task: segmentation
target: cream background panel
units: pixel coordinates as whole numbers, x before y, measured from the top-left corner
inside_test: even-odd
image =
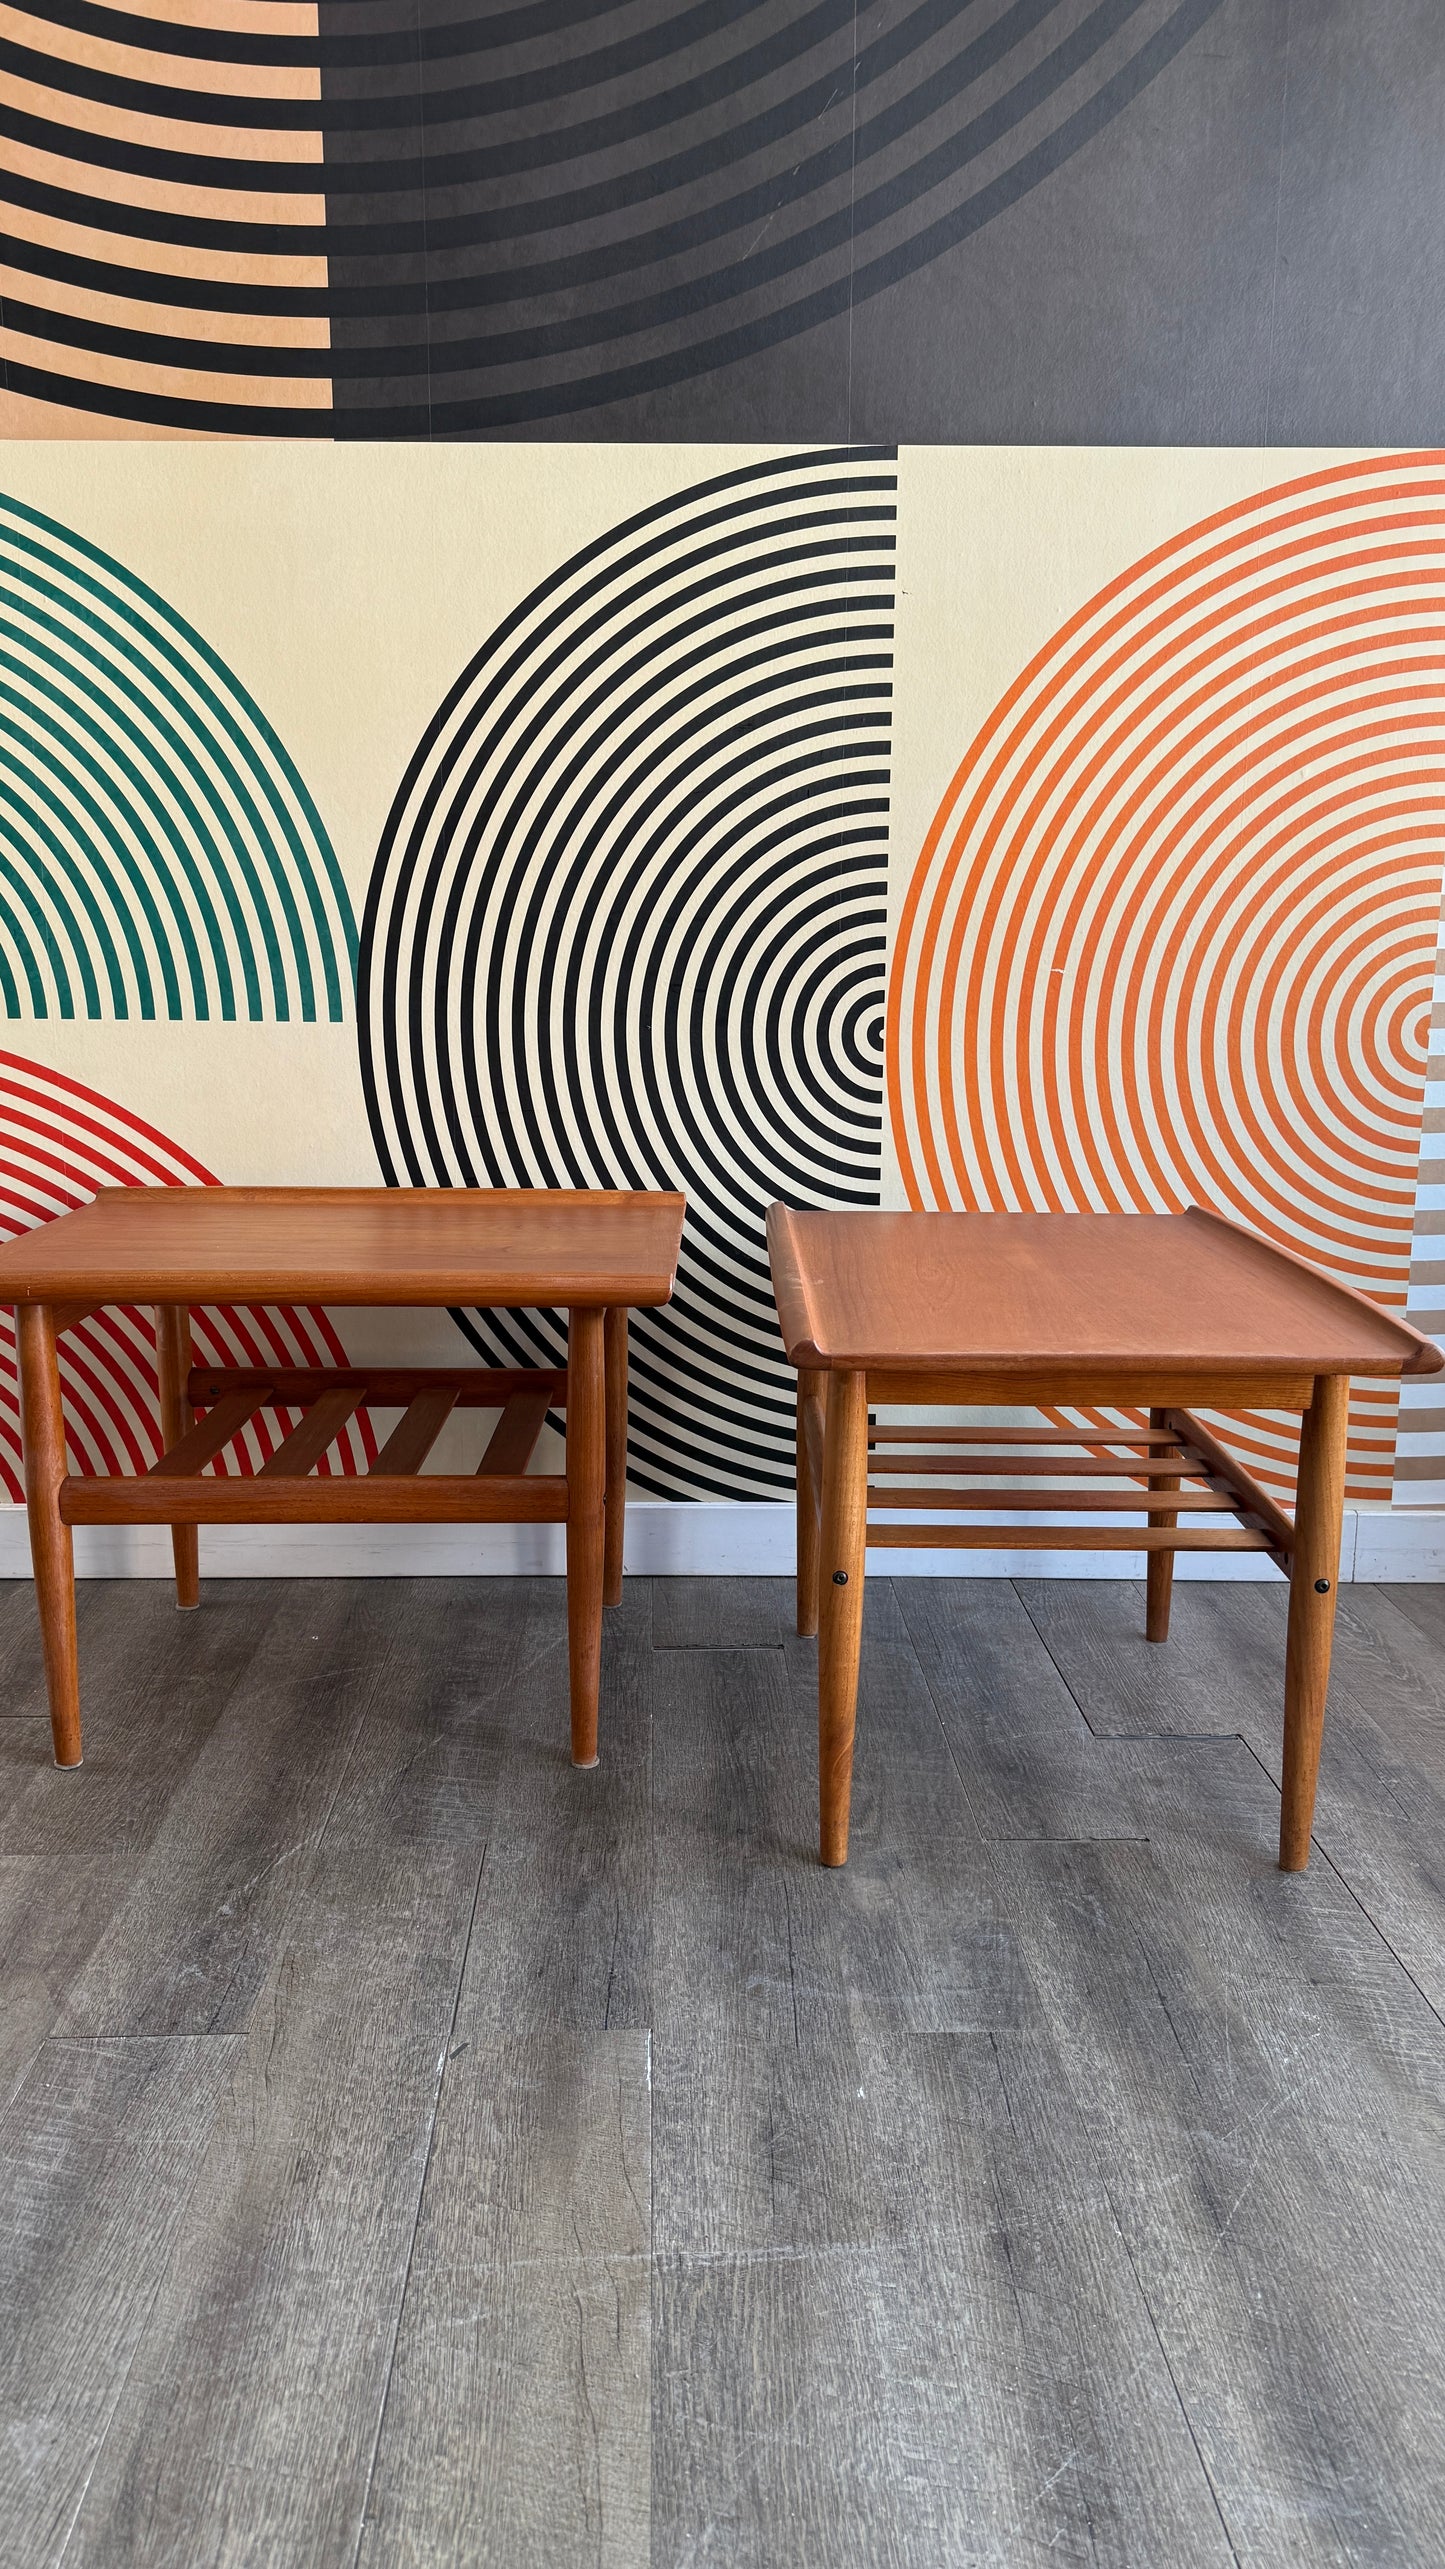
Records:
[[[267,442],[155,448],[138,442],[83,447],[34,442],[6,445],[0,475],[4,487],[109,552],[189,619],[254,696],[290,752],[320,809],[360,915],[376,847],[397,787],[424,728],[457,675],[516,604],[582,547],[643,508],[711,475],[792,450],[776,447],[570,445],[424,446]]]

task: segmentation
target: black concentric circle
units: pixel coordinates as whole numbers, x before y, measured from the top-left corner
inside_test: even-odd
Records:
[[[377,859],[363,927],[359,1004],[364,1084],[378,1152],[389,1183],[685,1187],[690,1207],[676,1299],[633,1323],[632,1472],[659,1494],[753,1496],[791,1486],[793,1392],[777,1334],[762,1230],[769,1201],[862,1206],[879,1198],[895,495],[891,455],[858,450],[798,456],[725,474],[646,511],[578,555],[523,602],[464,672],[429,728],[398,794]],[[473,1342],[501,1361],[558,1360],[566,1332],[556,1315],[457,1315]]]
[[[316,38],[269,32],[266,0],[232,7],[232,28],[193,27],[168,14],[51,0],[24,19],[33,40],[0,42],[9,266],[30,281],[7,299],[8,379],[16,392],[178,428],[372,436],[489,433],[625,401],[746,358],[864,301],[988,223],[1096,138],[1211,17],[1221,0],[924,0],[878,12],[841,0],[629,0],[607,11],[586,0],[453,17],[441,0],[320,0]]]

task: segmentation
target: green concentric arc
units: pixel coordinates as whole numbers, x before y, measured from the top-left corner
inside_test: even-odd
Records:
[[[0,1006],[8,1017],[339,1020],[348,1014],[355,976],[356,929],[348,893],[323,823],[297,768],[256,703],[208,644],[163,598],[95,545],[20,501],[0,493]]]

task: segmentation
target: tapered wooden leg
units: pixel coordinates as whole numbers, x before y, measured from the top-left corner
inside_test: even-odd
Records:
[[[161,1425],[165,1449],[170,1450],[193,1423],[193,1412],[185,1391],[192,1360],[190,1314],[184,1306],[159,1306],[155,1309]],[[193,1525],[174,1525],[171,1532],[178,1609],[189,1610],[199,1606],[199,1529]]]
[[[819,1628],[821,1464],[826,1376],[819,1371],[799,1371],[797,1384],[796,1471],[796,1628],[801,1637],[815,1636]]]
[[[606,1398],[603,1312],[576,1308],[569,1313],[566,1449],[568,1504],[566,1536],[572,1759],[576,1766],[596,1766],[605,1542],[606,1440]]]
[[[1149,1642],[1165,1643],[1169,1636],[1175,1555],[1167,1550],[1148,1553],[1146,1571],[1146,1636]],[[1163,1491],[1179,1489],[1179,1475],[1161,1476],[1151,1484],[1151,1490]],[[1156,1407],[1149,1412],[1150,1429],[1165,1429],[1168,1425],[1168,1412]],[[1149,1525],[1172,1529],[1177,1523],[1177,1512],[1148,1517]]]
[[[829,1375],[824,1434],[820,1604],[819,1693],[820,1860],[827,1867],[846,1863],[864,1581],[867,1495],[867,1376],[861,1372],[834,1372]]]
[[[46,1306],[20,1306],[16,1313],[23,1451],[30,1540],[56,1765],[76,1767],[82,1760],[72,1534],[59,1515],[59,1490],[68,1470],[54,1315]]]
[[[1298,1473],[1287,1642],[1282,1807],[1279,1862],[1282,1870],[1303,1870],[1308,1858],[1332,1646],[1342,1529],[1349,1392],[1347,1378],[1326,1375],[1315,1380],[1313,1401],[1303,1420]]]
[[[608,1309],[604,1318],[606,1402],[606,1449],[604,1603],[611,1607],[621,1602],[624,1568],[628,1403],[628,1311],[624,1308]]]

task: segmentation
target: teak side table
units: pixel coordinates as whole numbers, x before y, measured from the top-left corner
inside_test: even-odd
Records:
[[[565,1523],[572,1756],[579,1766],[596,1764],[602,1605],[620,1597],[623,1559],[628,1309],[666,1304],[672,1292],[685,1204],[682,1195],[586,1191],[200,1188],[119,1188],[0,1247],[0,1300],[16,1305],[27,1501],[56,1763],[77,1766],[81,1749],[72,1534],[75,1524],[171,1525],[179,1605],[199,1603],[197,1527],[203,1523]],[[190,1308],[221,1303],[390,1307],[567,1308],[569,1319],[565,1368],[192,1368]],[[165,1454],[145,1475],[92,1477],[68,1470],[57,1351],[58,1336],[99,1306],[154,1304]],[[367,1475],[319,1478],[311,1470],[358,1410],[374,1405],[404,1411]],[[501,1410],[476,1474],[422,1474],[420,1469],[454,1407]],[[263,1407],[300,1408],[304,1416],[254,1476],[207,1476],[206,1469]],[[528,1474],[526,1467],[549,1410],[566,1408],[566,1473]]]
[[[1330,1662],[1342,1525],[1349,1377],[1438,1372],[1442,1353],[1402,1321],[1241,1228],[1197,1208],[1178,1215],[796,1212],[775,1204],[767,1227],[774,1286],[787,1358],[798,1369],[797,1630],[819,1634],[820,1855],[825,1866],[846,1862],[866,1546],[1145,1551],[1147,1638],[1167,1639],[1174,1553],[1262,1551],[1289,1578],[1280,1867],[1299,1871],[1307,1863]],[[1291,1519],[1192,1414],[1195,1407],[1279,1409],[1303,1414],[1295,1515]],[[1029,1408],[1148,1406],[1148,1430],[876,1425],[870,1405]],[[1075,1526],[999,1525],[1009,1510],[1076,1514]],[[903,1524],[869,1512],[948,1510],[955,1521]],[[1133,1513],[1146,1520],[1139,1529],[1088,1523],[1088,1518]]]

